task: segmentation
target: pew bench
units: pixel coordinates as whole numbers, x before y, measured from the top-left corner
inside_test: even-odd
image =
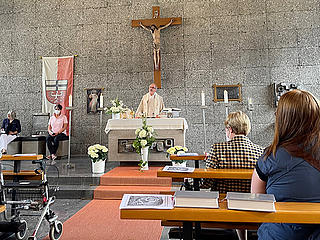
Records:
[[[16,173],[13,171],[7,170],[3,170],[2,172],[4,180],[12,180],[16,178],[17,178],[20,180],[42,180],[43,178],[43,172],[39,174],[36,173],[32,170],[27,170],[21,171],[17,173]]]
[[[244,211],[231,210],[227,209],[227,203],[225,201],[219,203],[219,209],[191,208],[176,208],[168,210],[158,209],[120,209],[120,219],[156,220],[182,222],[183,228],[183,239],[192,240],[192,226],[196,223],[210,223],[214,224],[218,223],[225,224],[230,224],[230,228],[234,228],[236,224],[244,224],[244,228],[250,228],[254,224],[258,224],[266,222],[275,223],[289,223],[312,224],[320,224],[320,203],[290,202],[275,202],[276,212],[266,212]]]

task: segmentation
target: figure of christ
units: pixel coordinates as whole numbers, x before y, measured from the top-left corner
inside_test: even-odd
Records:
[[[92,90],[92,91],[89,96],[89,99],[91,99],[89,104],[89,108],[90,112],[95,113],[97,112],[97,108],[98,98],[99,97],[97,92],[96,90]]]
[[[149,28],[145,26],[140,22],[139,23],[140,26],[144,29],[151,32],[153,39],[153,52],[154,64],[155,70],[159,70],[160,62],[160,31],[165,28],[166,28],[172,24],[173,20],[172,18],[171,21],[167,24],[163,26],[158,28],[154,25],[150,25],[152,26]]]

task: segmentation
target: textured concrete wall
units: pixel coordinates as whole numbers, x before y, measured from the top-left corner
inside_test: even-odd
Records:
[[[276,82],[296,82],[316,95],[320,95],[318,87],[320,80],[319,64],[320,8],[317,0],[197,0],[160,0],[161,17],[183,17],[183,25],[166,28],[161,34],[162,74],[163,88],[158,91],[164,98],[167,107],[181,107],[183,116],[188,120],[187,145],[192,151],[203,151],[203,131],[200,95],[201,90],[205,90],[208,107],[206,114],[208,143],[224,140],[224,128],[223,123],[225,111],[223,104],[214,103],[212,84],[243,84],[243,103],[232,102],[230,110],[246,110],[247,98],[253,97],[254,110],[252,114],[253,130],[251,137],[254,141],[264,146],[268,145],[272,138],[274,112],[271,83]],[[131,28],[131,19],[151,18],[153,1],[143,0],[0,0],[0,80],[1,84],[0,115],[3,119],[8,109],[15,109],[23,127],[23,134],[30,134],[32,113],[41,111],[41,61],[38,56],[59,56],[79,54],[75,61],[74,88],[74,112],[72,153],[84,154],[88,145],[99,141],[99,115],[86,115],[86,94],[83,88],[103,87],[107,101],[118,96],[130,107],[136,109],[141,97],[147,90],[147,86],[153,81],[152,52],[152,39],[150,33],[140,28]],[[103,116],[103,126],[111,116]],[[107,137],[103,132],[103,141],[107,144]]]

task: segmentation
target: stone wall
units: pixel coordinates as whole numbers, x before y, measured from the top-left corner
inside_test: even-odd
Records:
[[[251,115],[253,130],[250,136],[253,141],[265,146],[272,140],[274,115],[273,97],[271,84],[275,82],[291,82],[299,84],[319,97],[319,64],[320,8],[317,0],[196,0],[159,0],[162,17],[183,17],[183,25],[166,28],[161,32],[162,86],[158,93],[163,96],[167,107],[178,107],[182,109],[182,116],[188,120],[187,145],[192,151],[203,152],[203,131],[200,92],[205,89],[207,108],[206,115],[208,143],[224,140],[224,130],[223,121],[225,117],[224,104],[213,102],[213,84],[243,84],[243,103],[232,102],[230,109],[247,111],[247,100],[249,96],[253,98],[254,110]],[[117,96],[122,99],[127,106],[136,109],[142,95],[147,92],[147,87],[153,80],[152,51],[152,35],[140,28],[131,28],[131,19],[152,18],[152,7],[156,3],[149,0],[1,0],[0,4],[0,80],[1,84],[0,109],[0,117],[4,118],[8,109],[15,109],[23,127],[23,136],[31,133],[32,112],[41,112],[41,56],[61,56],[77,54],[75,61],[74,84],[74,102],[72,152],[76,154],[85,154],[87,145],[99,142],[99,116],[86,114],[86,95],[84,88],[104,87],[105,103]],[[103,127],[111,116],[104,115]],[[103,142],[107,144],[107,137],[103,132]]]

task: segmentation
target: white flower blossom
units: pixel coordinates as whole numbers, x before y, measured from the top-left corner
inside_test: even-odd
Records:
[[[140,142],[142,147],[145,147],[147,144],[147,140],[141,140],[141,142]]]
[[[135,135],[138,136],[138,135],[141,130],[140,128],[139,128],[135,130]]]
[[[139,137],[141,138],[145,138],[147,136],[147,132],[143,129],[139,132]]]
[[[151,133],[155,132],[154,131],[153,127],[149,126],[148,128],[147,126],[147,131]]]
[[[93,153],[89,155],[93,158],[98,158],[99,156],[97,153]]]

